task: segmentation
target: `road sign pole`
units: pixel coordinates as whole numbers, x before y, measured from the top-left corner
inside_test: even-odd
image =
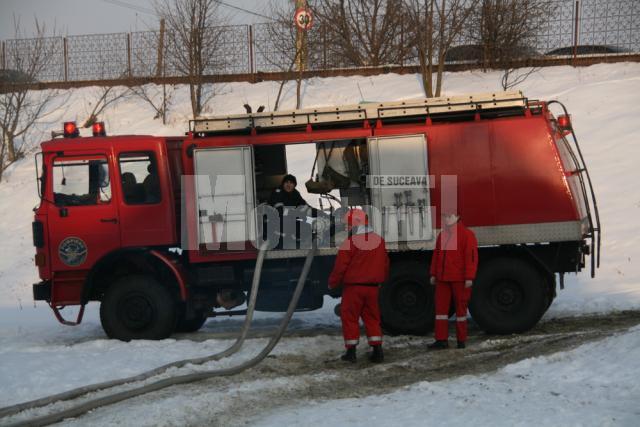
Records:
[[[306,34],[307,26],[306,24],[308,15],[307,8],[307,0],[296,0],[296,13],[294,18],[296,22],[297,29],[296,40],[296,61],[298,72],[301,73],[306,69],[306,61],[307,57],[306,46]]]

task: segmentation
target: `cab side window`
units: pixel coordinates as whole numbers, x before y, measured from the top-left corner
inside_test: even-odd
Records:
[[[149,204],[158,203],[161,199],[159,180],[155,158],[152,153],[124,153],[119,156],[119,165],[122,188],[125,203],[130,205],[141,204]]]
[[[53,191],[54,201],[57,206],[71,206],[94,205],[101,203],[108,203],[111,199],[111,189],[107,159],[99,156],[91,158],[57,157],[53,163]]]

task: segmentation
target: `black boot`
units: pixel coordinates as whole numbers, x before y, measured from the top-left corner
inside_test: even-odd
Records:
[[[373,363],[382,363],[384,360],[384,356],[382,348],[382,345],[375,345],[373,346],[372,347],[372,352],[369,356],[369,360]]]
[[[466,346],[465,341],[457,341],[457,347],[458,349],[462,349],[466,348]]]
[[[441,350],[446,349],[449,347],[448,340],[437,340],[432,343],[427,345],[428,350]]]
[[[348,347],[346,351],[341,357],[341,360],[352,363],[356,363],[356,348],[354,347]]]

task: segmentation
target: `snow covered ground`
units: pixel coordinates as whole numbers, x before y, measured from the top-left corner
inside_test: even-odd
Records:
[[[419,426],[432,425],[465,426],[471,425],[484,426],[502,425],[507,426],[637,426],[640,415],[640,384],[637,379],[640,372],[640,327],[634,327],[629,333],[579,347],[571,351],[555,354],[551,356],[528,359],[508,366],[492,374],[476,376],[463,376],[455,379],[436,382],[423,382],[389,394],[324,402],[310,402],[306,405],[279,408],[255,421],[255,426],[283,426],[304,424],[308,426],[336,425],[361,426]]]
[[[423,425],[428,421],[446,420],[448,424],[461,425],[472,421],[479,425],[636,425],[640,392],[637,383],[640,373],[640,330],[636,328],[626,334],[557,355],[522,361],[489,375],[464,377],[435,383],[422,383],[394,393],[362,399],[333,401],[288,408],[260,420],[261,425],[299,424],[376,425]],[[37,203],[34,162],[30,156],[9,169],[0,184],[0,359],[0,407],[90,383],[138,373],[173,360],[212,353],[230,344],[227,340],[192,341],[171,339],[158,342],[124,343],[106,340],[97,316],[97,305],[89,306],[83,324],[74,328],[58,325],[46,304],[32,302],[31,284],[37,281],[31,237],[31,210]],[[561,291],[545,318],[640,308],[640,234],[635,220],[640,214],[640,88],[640,63],[598,64],[586,68],[552,67],[541,69],[518,87],[530,98],[561,100],[571,112],[575,128],[594,183],[603,224],[602,264],[594,280],[585,272],[567,277],[565,290]],[[303,106],[308,107],[374,101],[408,99],[422,96],[418,75],[312,79],[304,85]],[[139,99],[126,99],[103,114],[109,134],[149,134],[178,135],[185,131],[189,109],[186,89],[178,89],[167,127],[152,119],[154,112]],[[243,112],[242,104],[273,106],[278,84],[266,82],[257,84],[235,83],[221,86],[207,114]],[[41,124],[36,139],[41,139],[65,120],[84,120],[95,97],[96,88],[78,89]],[[449,95],[499,90],[500,73],[463,72],[447,75],[444,92]],[[279,344],[278,353],[304,353],[328,346],[340,348],[340,338],[327,336],[314,339],[288,338]],[[294,328],[339,324],[332,312],[334,301],[328,298],[322,310],[294,315]],[[308,175],[313,158],[302,152],[290,152],[292,173],[303,177]],[[180,424],[190,418],[174,410],[168,418],[162,414],[145,419],[148,424]],[[211,319],[205,326],[206,331],[238,328],[241,319]],[[278,315],[260,313],[256,319],[261,326],[273,325]],[[283,109],[292,106],[295,89],[288,86]],[[244,358],[261,346],[260,340],[250,340]]]

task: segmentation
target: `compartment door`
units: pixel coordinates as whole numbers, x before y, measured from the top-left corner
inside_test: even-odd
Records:
[[[414,241],[425,241],[433,239],[433,231],[431,222],[430,183],[428,167],[427,142],[424,134],[382,137],[373,137],[368,139],[368,148],[370,168],[369,186],[371,189],[372,203],[378,212],[373,216],[375,230],[382,231],[387,242]]]
[[[256,240],[256,219],[254,214],[255,202],[254,170],[253,163],[253,151],[251,146],[212,148],[194,150],[196,198],[197,196],[196,210],[198,229],[198,246],[205,245],[207,249],[214,250],[218,249],[237,250],[248,249],[246,242]]]

